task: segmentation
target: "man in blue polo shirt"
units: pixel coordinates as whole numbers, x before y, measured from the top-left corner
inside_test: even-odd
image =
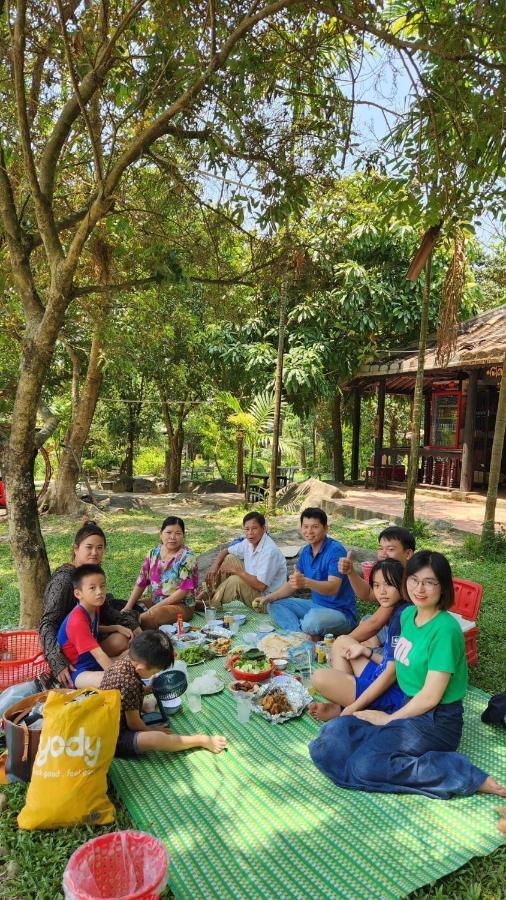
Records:
[[[346,549],[340,542],[328,536],[327,514],[320,508],[306,508],[301,515],[301,534],[308,543],[303,549],[297,562],[297,567],[287,583],[277,590],[261,598],[275,624],[281,628],[290,631],[302,631],[317,641],[326,633],[337,635],[350,633],[356,625],[356,605],[354,592],[346,575],[340,575],[338,571],[338,560],[346,555]],[[304,588],[311,589],[311,600],[294,597],[292,591]]]

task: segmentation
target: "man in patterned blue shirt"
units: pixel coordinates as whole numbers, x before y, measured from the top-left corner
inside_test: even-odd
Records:
[[[356,625],[356,607],[355,596],[347,575],[339,575],[338,560],[346,555],[346,548],[339,542],[328,536],[327,514],[321,508],[306,508],[301,515],[301,534],[308,543],[302,550],[294,572],[287,583],[277,590],[260,599],[267,608],[274,623],[281,628],[290,631],[303,631],[317,642],[326,633],[337,635],[349,633]],[[293,596],[294,590],[308,588],[311,592],[311,600]]]

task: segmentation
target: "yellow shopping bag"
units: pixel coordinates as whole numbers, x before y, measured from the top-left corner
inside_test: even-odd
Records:
[[[49,829],[77,824],[104,824],[114,821],[116,811],[107,796],[107,771],[114,755],[119,728],[120,706],[119,690],[102,691],[88,688],[65,693],[51,691],[44,707],[43,726],[24,807],[18,816],[18,826],[23,829]]]

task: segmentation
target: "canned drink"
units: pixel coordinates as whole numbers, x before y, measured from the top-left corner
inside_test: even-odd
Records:
[[[234,619],[233,615],[227,614],[228,615],[224,615],[224,627],[228,629],[231,629],[231,627],[234,621]]]
[[[324,664],[326,661],[326,648],[322,641],[316,644],[316,659],[319,664]]]
[[[324,635],[324,640],[323,642],[326,648],[327,646],[329,649],[332,645],[335,639],[333,634],[329,633],[328,633]]]

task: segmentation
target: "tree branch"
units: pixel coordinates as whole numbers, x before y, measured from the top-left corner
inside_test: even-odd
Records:
[[[42,400],[39,400],[38,409],[39,415],[44,419],[44,426],[35,434],[34,443],[35,448],[40,448],[54,432],[58,426],[60,421],[60,416],[54,414]]]
[[[24,245],[23,236],[17,215],[11,182],[8,174],[3,146],[0,143],[0,213],[11,260],[13,277],[21,298],[29,328],[40,321],[44,313],[44,307],[38,295],[28,261],[28,256]]]
[[[208,5],[210,24],[210,44],[211,46],[210,61],[212,61],[216,55],[216,15],[215,4],[214,0],[208,0]]]
[[[43,151],[40,162],[40,176],[41,190],[46,199],[50,200],[53,194],[57,166],[60,154],[72,127],[80,112],[78,99],[75,93],[64,106]],[[113,52],[118,41],[132,20],[148,0],[138,0],[122,18],[108,43],[99,50],[94,68],[84,76],[79,85],[80,94],[82,102],[86,104],[103,82],[108,72],[116,62]]]
[[[103,192],[102,153],[98,146],[98,141],[81,95],[77,76],[72,55],[65,23],[65,16],[61,0],[56,0],[60,16],[61,31],[65,49],[65,53],[72,83],[79,107],[89,135],[95,162],[95,175],[97,183],[99,187],[99,192]]]
[[[274,0],[276,1],[264,7],[253,15],[244,17],[212,60],[203,74],[173,103],[150,125],[145,128],[125,149],[111,170],[106,181],[106,195],[112,194],[126,168],[138,159],[142,153],[160,137],[167,133],[172,119],[188,108],[204,89],[216,71],[223,67],[234,48],[244,35],[254,27],[257,23],[279,11],[287,8],[296,4],[299,0]]]
[[[230,216],[224,213],[222,209],[213,206],[202,199],[198,193],[191,188],[178,168],[175,164],[168,161],[159,156],[153,150],[149,150],[146,155],[156,163],[161,170],[173,177],[200,206],[205,208],[220,218],[222,218],[250,239],[255,239],[257,236],[240,225]]]
[[[54,228],[54,223],[51,209],[42,196],[33,155],[25,85],[26,8],[26,0],[18,0],[13,39],[13,48],[12,57],[13,61],[17,116],[23,157],[26,171],[30,185],[37,222],[49,263],[52,269],[63,256],[63,251],[57,234]]]
[[[55,228],[58,233],[66,230],[81,221],[86,216],[89,211],[91,203],[95,199],[96,195],[94,195],[87,205],[55,223]],[[30,253],[36,248],[41,245],[42,241],[40,234],[29,233],[24,235],[24,243],[27,250]]]
[[[83,247],[90,233],[96,224],[108,211],[114,202],[114,192],[126,169],[131,165],[160,137],[166,134],[173,118],[190,107],[193,102],[202,92],[213,76],[224,64],[241,38],[259,22],[279,11],[295,5],[299,0],[276,0],[252,16],[243,18],[203,74],[173,103],[150,125],[145,128],[127,146],[109,172],[104,184],[104,196],[96,199],[92,205],[89,214],[75,233],[68,250],[67,258],[61,268],[62,284],[68,284],[71,280]]]
[[[71,294],[72,299],[79,297],[111,291],[118,292],[135,288],[147,288],[154,284],[158,284],[166,279],[157,274],[138,279],[133,279],[118,283],[105,286],[100,284],[73,287]],[[233,285],[255,286],[255,282],[244,280],[249,276],[269,267],[280,261],[286,257],[286,251],[268,260],[253,267],[237,275],[224,278],[214,278],[191,275],[187,277],[188,281],[201,284],[232,286]]]
[[[400,50],[428,53],[450,62],[469,62],[494,71],[506,72],[506,64],[498,62],[490,62],[486,57],[471,53],[449,53],[444,48],[429,44],[421,40],[407,41],[398,37],[388,30],[372,23],[359,15],[355,16],[347,15],[343,12],[341,5],[329,4],[326,11],[348,25],[359,30],[375,36],[386,44]],[[325,12],[325,3],[321,9]]]

